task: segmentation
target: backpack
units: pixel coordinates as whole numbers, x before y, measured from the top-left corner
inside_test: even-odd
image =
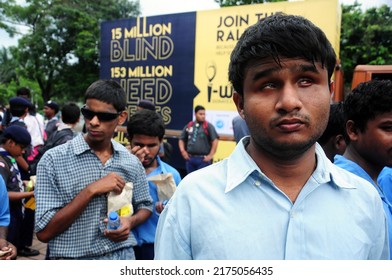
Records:
[[[0,162],[5,165],[4,166],[7,173],[7,178],[3,178],[8,190],[9,189],[11,183],[14,187],[15,185],[16,187],[14,179],[17,175],[20,172],[16,170],[11,171],[12,165],[12,161],[10,163],[10,160],[5,156],[1,154],[0,155]],[[16,191],[15,187],[14,189],[13,187],[12,191]],[[15,159],[11,159],[13,160]],[[0,176],[1,178],[1,174]]]
[[[206,134],[207,137],[209,137],[208,126],[208,122],[206,121],[205,120],[202,124],[203,129],[205,134]],[[193,126],[195,122],[194,121],[190,121],[187,125],[187,130]]]
[[[64,129],[60,131],[56,130],[47,141],[44,146],[38,148],[38,153],[31,164],[30,165],[30,174],[32,175],[36,175],[36,171],[38,163],[46,151],[59,145],[63,144],[72,139],[73,139],[73,134],[72,130],[68,129]]]

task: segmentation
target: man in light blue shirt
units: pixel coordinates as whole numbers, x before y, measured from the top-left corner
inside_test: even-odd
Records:
[[[239,113],[246,121],[251,135],[243,139],[227,159],[186,176],[159,219],[156,238],[155,259],[388,259],[389,255],[386,225],[381,199],[374,188],[366,181],[333,165],[316,142],[327,126],[331,91],[330,81],[336,61],[336,56],[324,33],[304,17],[278,13],[260,20],[243,33],[232,53],[229,68],[229,78],[235,90],[233,98]]]
[[[346,98],[344,102],[344,111],[346,126],[345,135],[347,146],[343,156],[335,156],[334,163],[338,166],[355,174],[363,178],[372,184],[382,200],[384,209],[386,215],[388,226],[390,251],[392,248],[392,208],[391,201],[385,196],[381,185],[379,185],[380,174],[385,166],[392,166],[392,153],[390,152],[392,147],[392,134],[390,129],[392,121],[392,81],[382,80],[373,80],[358,85]]]

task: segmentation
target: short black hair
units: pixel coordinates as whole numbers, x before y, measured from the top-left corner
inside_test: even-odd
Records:
[[[158,137],[160,141],[163,139],[165,132],[165,126],[162,118],[159,114],[154,111],[150,110],[141,110],[135,112],[129,119],[127,124],[127,128],[128,138],[132,139],[134,135],[145,135],[153,137]]]
[[[299,58],[313,63],[320,62],[327,70],[329,79],[331,78],[336,64],[336,55],[331,44],[322,30],[304,17],[293,15],[287,15],[283,13],[277,13],[262,19],[255,24],[247,28],[240,38],[231,54],[229,68],[229,79],[233,86],[236,92],[243,96],[243,85],[246,73],[250,65],[261,62],[267,59],[273,59],[279,66],[281,58]]]
[[[205,110],[205,108],[203,106],[199,105],[197,105],[194,110],[195,114],[196,113],[201,110]]]
[[[324,145],[326,144],[331,137],[339,135],[345,135],[345,120],[344,115],[343,102],[337,102],[339,103],[334,103],[330,104],[330,113],[328,123],[326,128],[322,136],[318,139],[319,144]]]
[[[392,112],[392,81],[388,80],[373,80],[361,83],[347,95],[344,101],[344,108],[345,122],[351,120],[355,123],[355,127],[362,132],[366,131],[368,121],[374,119],[379,115],[386,113]],[[349,143],[350,141],[348,136],[345,142]]]
[[[20,87],[22,88],[18,88],[16,92],[17,96],[25,96],[29,98],[31,98],[31,93],[29,88],[25,87]]]
[[[61,114],[62,121],[66,124],[73,124],[77,123],[80,117],[80,108],[75,103],[69,102],[71,103],[68,103],[62,107]]]
[[[125,92],[119,83],[113,80],[97,80],[90,85],[87,89],[85,95],[85,102],[89,99],[96,99],[102,102],[113,105],[117,112],[121,112],[125,110],[126,104],[126,96]]]

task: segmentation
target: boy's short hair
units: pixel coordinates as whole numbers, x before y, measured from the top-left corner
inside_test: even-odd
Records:
[[[205,108],[203,106],[199,105],[198,104],[195,108],[194,112],[196,113],[201,110],[205,110]]]
[[[135,112],[129,119],[127,126],[127,131],[129,139],[132,139],[134,135],[145,135],[153,137],[158,137],[160,141],[163,139],[165,132],[165,126],[162,118],[159,114],[154,111],[150,110],[141,110]]]
[[[247,28],[238,41],[230,57],[229,72],[229,78],[236,92],[243,96],[243,85],[247,69],[252,65],[267,59],[273,59],[279,66],[281,58],[290,58],[303,59],[314,64],[318,62],[327,69],[329,79],[331,78],[336,64],[336,55],[331,44],[322,30],[304,17],[293,15],[288,15],[281,13],[277,13],[262,19],[255,24]]]
[[[90,85],[87,89],[85,95],[85,102],[89,99],[96,99],[102,102],[113,105],[117,112],[121,112],[125,110],[126,106],[126,96],[125,92],[119,83],[113,80],[97,80]]]
[[[361,83],[346,96],[344,103],[344,108],[345,122],[351,120],[355,123],[355,127],[362,132],[366,131],[368,121],[374,119],[379,115],[390,112],[392,111],[392,81],[388,80],[373,80]],[[348,144],[350,140],[348,136],[346,140]]]
[[[345,129],[345,122],[343,106],[343,102],[340,102],[336,103],[330,104],[330,113],[328,123],[326,128],[323,134],[318,140],[319,144],[324,145],[327,143],[330,138],[338,135],[342,135],[344,136],[346,134]]]
[[[31,93],[29,88],[25,87],[20,87],[22,88],[18,88],[16,92],[17,96],[23,96],[30,99],[31,97]]]
[[[61,116],[63,123],[69,124],[73,124],[77,123],[80,117],[80,109],[77,104],[70,102],[72,103],[68,103],[62,107],[61,114]]]

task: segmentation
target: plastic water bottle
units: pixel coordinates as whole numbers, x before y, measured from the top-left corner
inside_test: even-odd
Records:
[[[110,212],[108,219],[107,228],[109,230],[114,230],[118,229],[121,225],[120,219],[117,213],[118,212]]]

